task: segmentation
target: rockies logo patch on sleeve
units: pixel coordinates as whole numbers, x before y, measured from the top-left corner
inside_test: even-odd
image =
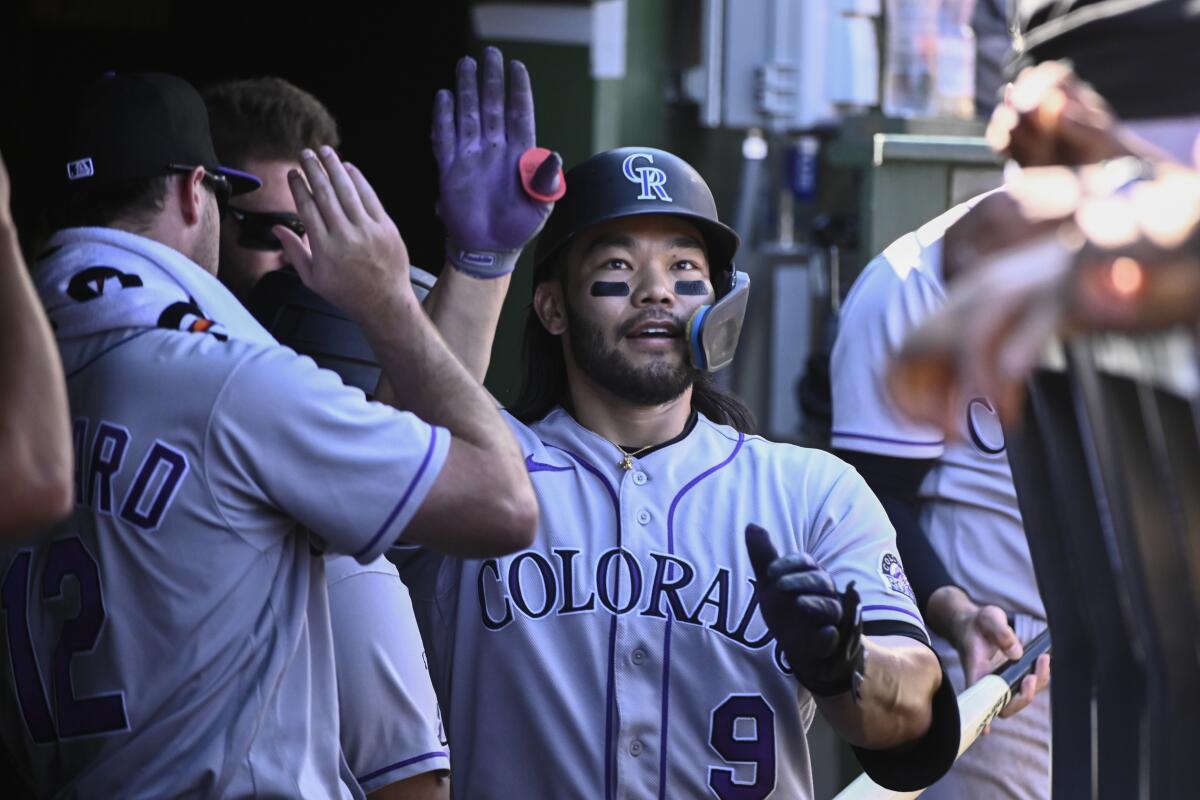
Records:
[[[881,558],[879,570],[885,586],[891,592],[903,595],[916,602],[915,595],[904,570],[903,565],[899,557],[892,553],[885,553]]]

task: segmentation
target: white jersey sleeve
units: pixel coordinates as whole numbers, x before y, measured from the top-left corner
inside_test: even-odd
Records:
[[[864,623],[885,620],[907,623],[926,631],[897,550],[894,529],[881,505],[866,483],[853,468],[832,456],[824,456],[840,468],[840,473],[830,481],[823,481],[831,487],[810,516],[805,549],[830,574],[839,590],[844,590],[852,580],[860,597]]]
[[[939,429],[912,421],[901,413],[890,399],[886,384],[887,367],[909,333],[934,310],[944,305],[944,293],[940,281],[941,237],[928,238],[924,228],[899,239],[867,265],[848,294],[839,316],[839,331],[832,350],[830,368],[833,415],[832,448],[912,459],[937,459],[944,453],[944,439]]]
[[[361,391],[345,386],[335,373],[318,369],[314,362],[285,348],[269,348],[250,356],[231,373],[212,409],[205,440],[210,456],[205,463],[216,504],[229,527],[252,539],[258,528],[276,524],[263,515],[264,504],[293,519],[323,540],[332,552],[350,554],[365,564],[383,553],[400,535],[437,479],[448,452],[450,436],[447,430],[429,425],[415,416],[366,399]]]
[[[449,752],[442,728],[441,716],[409,594],[393,565],[383,556],[364,566],[348,556],[331,556],[325,561],[336,664],[341,745],[347,762],[361,789],[368,794],[390,784],[424,772],[449,770]]]

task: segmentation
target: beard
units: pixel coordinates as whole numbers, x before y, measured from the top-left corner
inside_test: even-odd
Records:
[[[685,354],[676,361],[662,359],[643,367],[638,367],[616,349],[607,347],[602,329],[588,320],[568,305],[567,320],[571,353],[577,365],[591,380],[610,393],[634,405],[641,406],[661,405],[679,397],[695,382],[698,371],[690,363]],[[681,349],[685,344],[685,339],[677,339]]]

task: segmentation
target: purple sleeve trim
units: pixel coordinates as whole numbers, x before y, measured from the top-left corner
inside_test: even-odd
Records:
[[[865,605],[861,608],[863,612],[879,610],[893,611],[907,615],[917,620],[924,628],[924,622],[919,613],[907,608],[897,606],[882,604]]]
[[[364,548],[354,555],[355,558],[360,558],[373,549],[379,540],[388,530],[395,519],[401,512],[425,473],[436,447],[438,429],[431,426],[431,436],[425,455],[415,475],[406,490],[381,527],[372,537]]]
[[[436,751],[419,755],[390,765],[364,776],[360,777],[356,776],[356,780],[361,784],[369,781],[391,771],[396,770],[420,761],[440,757],[449,758],[449,753],[445,751]]]
[[[884,443],[917,446],[943,446],[945,443],[945,439],[918,441],[892,438],[861,434],[858,434],[835,430],[830,434],[835,437],[851,438]]]

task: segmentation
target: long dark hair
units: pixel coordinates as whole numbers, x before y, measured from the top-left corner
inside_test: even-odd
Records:
[[[547,331],[531,306],[528,312],[523,340],[521,365],[522,377],[520,394],[508,410],[520,421],[529,425],[545,417],[555,406],[569,404],[569,389],[561,339]],[[692,407],[718,424],[728,425],[743,433],[754,433],[756,422],[751,410],[735,396],[718,386],[708,372],[699,372],[693,385]]]

